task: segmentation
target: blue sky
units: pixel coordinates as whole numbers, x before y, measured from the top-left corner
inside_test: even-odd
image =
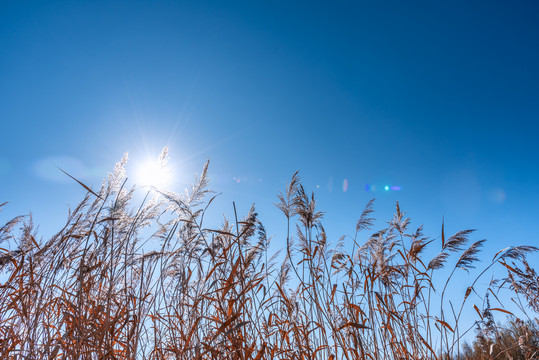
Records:
[[[57,165],[94,188],[127,150],[133,165],[150,155],[156,157],[163,146],[169,145],[179,192],[209,158],[213,190],[222,193],[214,205],[215,214],[232,213],[232,199],[244,214],[254,201],[277,244],[282,244],[285,222],[272,203],[294,171],[299,170],[307,189],[316,193],[331,239],[353,234],[355,223],[368,199],[375,197],[378,219],[388,221],[398,200],[417,226],[424,224],[427,236],[438,237],[443,217],[448,233],[467,228],[479,229],[474,239],[488,238],[487,254],[509,245],[525,244],[538,245],[539,223],[539,146],[536,139],[539,132],[539,7],[534,1],[411,1],[299,2],[286,1],[190,2],[91,1],[31,2],[5,1],[0,5],[0,202],[9,201],[10,205],[0,216],[0,220],[31,211],[44,234],[55,231],[65,219],[68,204],[75,205],[85,191],[58,171]],[[401,187],[401,191],[382,191],[384,185]]]

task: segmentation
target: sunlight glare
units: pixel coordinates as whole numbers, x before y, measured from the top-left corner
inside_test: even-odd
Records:
[[[172,174],[167,164],[166,157],[166,152],[164,156],[163,154],[157,159],[149,159],[140,164],[138,167],[136,175],[136,182],[138,185],[158,188],[162,188],[167,186],[171,184],[172,178]],[[165,151],[169,149],[163,150]]]

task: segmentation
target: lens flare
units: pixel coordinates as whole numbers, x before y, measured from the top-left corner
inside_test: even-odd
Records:
[[[385,191],[401,191],[401,186],[394,186],[386,185],[379,188],[382,189]],[[377,190],[377,186],[376,185],[366,184],[365,187],[365,191],[368,192],[374,192]]]

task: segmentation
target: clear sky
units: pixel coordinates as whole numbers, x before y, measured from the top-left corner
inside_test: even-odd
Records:
[[[0,216],[1,221],[31,210],[44,233],[51,232],[64,222],[68,204],[75,205],[85,190],[57,170],[57,165],[94,188],[127,150],[133,165],[147,156],[156,157],[164,145],[170,145],[171,164],[176,174],[176,190],[180,191],[209,158],[213,189],[224,194],[215,202],[214,212],[231,214],[233,199],[243,214],[254,201],[271,235],[281,242],[286,223],[272,204],[295,170],[299,170],[308,191],[313,189],[326,216],[325,224],[331,239],[353,234],[356,221],[369,198],[376,197],[377,218],[389,221],[397,199],[417,226],[424,223],[427,235],[437,237],[444,217],[448,233],[467,228],[479,229],[473,240],[488,238],[490,255],[504,246],[522,244],[539,245],[539,144],[539,6],[536,1],[214,1],[167,2],[155,1],[2,1],[0,7],[0,202],[9,201],[10,205]]]

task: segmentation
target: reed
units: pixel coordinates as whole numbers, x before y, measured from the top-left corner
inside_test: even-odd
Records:
[[[443,224],[441,238],[433,241],[424,236],[421,228],[410,230],[410,221],[397,203],[394,217],[385,228],[373,232],[373,201],[369,202],[358,220],[352,247],[345,247],[342,241],[330,242],[322,224],[323,213],[318,211],[314,195],[307,194],[296,172],[276,203],[288,226],[282,253],[269,254],[269,239],[254,207],[240,219],[235,212],[217,228],[206,228],[204,216],[213,199],[208,187],[208,163],[187,193],[150,192],[141,204],[133,204],[134,189],[126,189],[125,156],[97,192],[81,183],[88,192],[82,201],[69,213],[64,227],[47,241],[39,241],[31,217],[17,217],[0,227],[0,266],[4,274],[0,289],[0,357],[16,359],[401,359],[491,358],[495,352],[484,352],[496,341],[496,354],[504,354],[503,343],[515,350],[501,326],[494,324],[492,312],[507,313],[503,307],[491,308],[488,300],[477,306],[472,301],[485,299],[481,294],[505,289],[522,300],[522,310],[538,311],[538,277],[524,256],[538,249],[530,246],[512,247],[499,252],[480,270],[458,302],[447,298],[455,272],[473,269],[485,240],[470,242],[473,231],[466,229],[446,238]],[[524,331],[517,352],[525,359],[537,358],[537,328],[514,318],[511,327]],[[477,309],[478,342],[463,346],[462,339],[469,330],[463,327],[461,316],[464,307]],[[501,266],[508,271],[508,277],[481,290],[477,282],[495,266]],[[437,249],[433,258],[424,255]]]

